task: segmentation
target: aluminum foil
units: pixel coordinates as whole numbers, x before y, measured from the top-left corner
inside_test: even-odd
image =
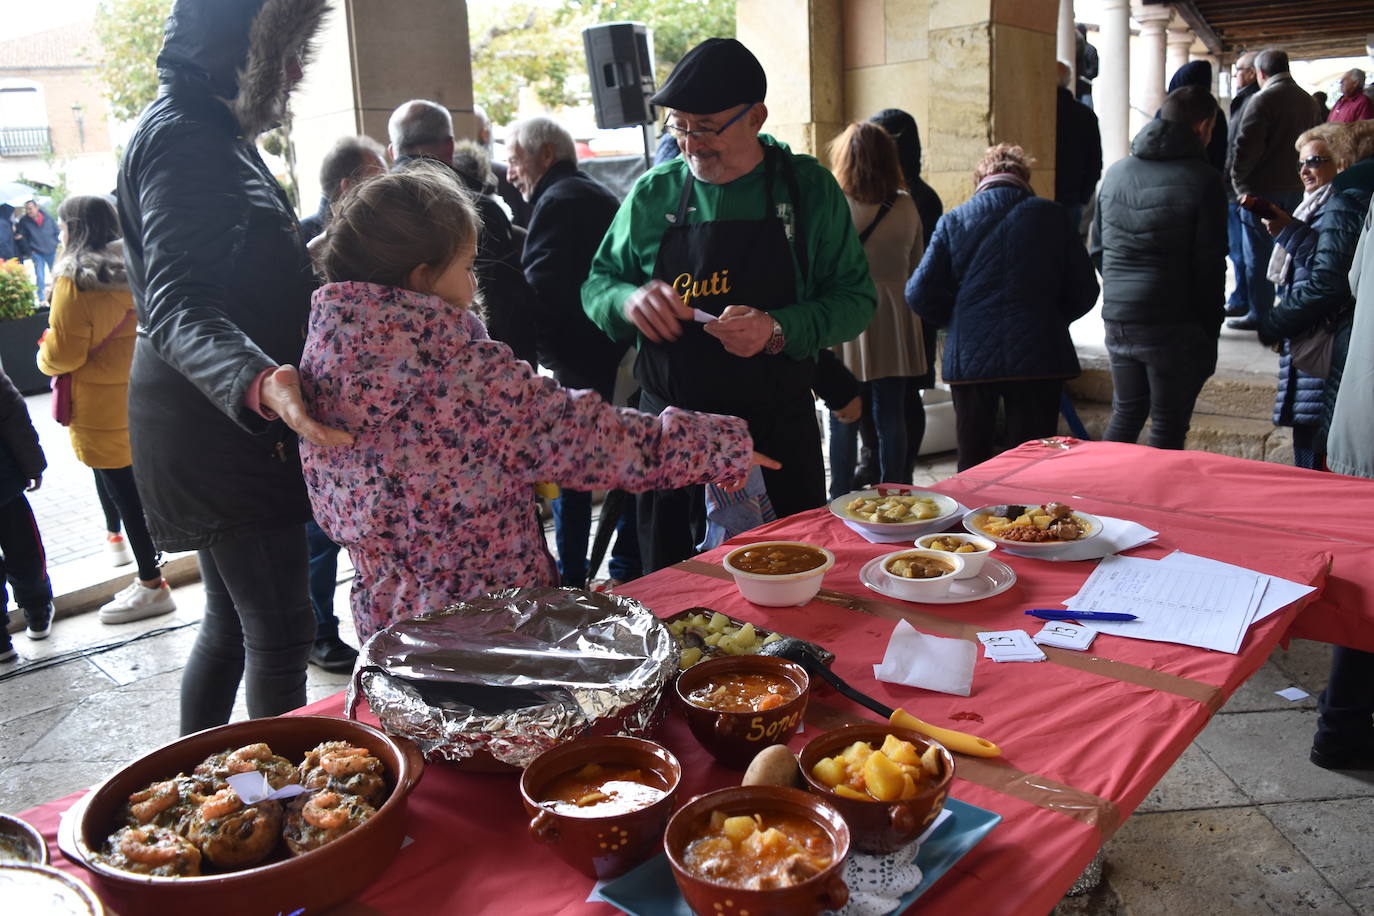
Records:
[[[428,758],[462,761],[485,756],[521,768],[549,747],[585,733],[642,735],[657,721],[666,685],[678,669],[679,648],[666,627],[638,602],[625,597],[573,589],[543,587],[506,590],[393,624],[373,635],[364,646],[348,690],[347,706],[351,716],[361,693],[387,732],[413,739]]]

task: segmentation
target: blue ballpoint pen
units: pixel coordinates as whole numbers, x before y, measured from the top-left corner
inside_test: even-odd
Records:
[[[1080,612],[1068,610],[1040,609],[1031,609],[1023,613],[1042,619],[1054,621],[1061,620],[1072,620],[1083,621],[1090,620],[1113,621],[1132,621],[1138,619],[1136,615],[1112,612]]]

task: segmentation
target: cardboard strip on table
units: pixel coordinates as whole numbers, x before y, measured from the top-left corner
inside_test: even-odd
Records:
[[[1214,714],[1225,699],[1220,688],[1195,680],[1098,656],[1046,646],[1044,650],[1049,662],[1106,678],[1182,697],[1198,703]],[[881,600],[823,589],[818,594],[816,600],[886,619],[904,619],[924,630],[942,635],[976,641],[976,633],[988,629],[984,626],[951,620],[934,613]],[[682,571],[724,580],[732,580],[731,574],[720,565],[698,560],[685,560],[673,567]]]
[[[979,758],[959,754],[957,762],[957,774],[959,778],[1048,810],[1065,815],[1098,830],[1104,842],[1123,823],[1120,809],[1112,801],[1037,774],[1025,772],[1007,763],[1004,758]],[[842,710],[813,700],[809,701],[805,716],[806,725],[822,730],[828,730],[851,724],[874,724],[874,720],[849,710]]]

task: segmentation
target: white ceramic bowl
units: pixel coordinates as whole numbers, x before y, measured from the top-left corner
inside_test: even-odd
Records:
[[[962,544],[970,544],[980,548],[975,551],[959,552],[957,555],[964,560],[963,570],[955,575],[956,579],[966,579],[976,576],[982,569],[987,559],[996,549],[996,543],[987,537],[957,532],[946,532],[922,536],[915,541],[915,546],[926,549],[937,549],[930,546],[931,542],[940,539],[957,541]]]
[[[913,537],[945,526],[958,510],[960,503],[949,497],[935,492],[913,489],[906,490],[890,489],[887,495],[921,497],[932,499],[939,513],[932,518],[905,522],[872,522],[853,515],[846,508],[856,498],[876,498],[882,496],[876,488],[852,492],[831,501],[829,507],[832,514],[867,531],[881,535],[904,535]]]
[[[1072,541],[1059,540],[1036,542],[1010,540],[984,531],[978,523],[992,506],[985,506],[971,511],[963,517],[963,526],[969,533],[992,540],[999,545],[1027,555],[1037,554],[1044,556],[1051,556],[1060,552],[1069,546],[1083,543],[1099,535],[1103,529],[1102,521],[1094,515],[1075,510],[1072,514],[1087,528],[1082,537]]]
[[[964,569],[965,563],[960,554],[921,548],[910,548],[885,555],[881,558],[880,569],[885,581],[894,593],[907,600],[918,601],[944,597],[949,593],[955,580]],[[937,577],[921,579],[908,578],[892,573],[888,567],[894,559],[907,555],[927,557],[938,560],[951,567],[949,573]]]
[[[745,599],[755,604],[766,606],[781,607],[807,604],[820,590],[824,574],[836,563],[833,553],[818,545],[797,541],[778,540],[758,542],[737,548],[725,556],[722,564],[733,576],[738,590]],[[745,550],[772,545],[788,545],[805,547],[819,552],[825,556],[825,562],[813,569],[802,572],[781,575],[749,572],[735,567],[731,561],[735,555]]]

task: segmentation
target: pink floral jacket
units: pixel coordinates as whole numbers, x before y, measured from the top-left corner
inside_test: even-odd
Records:
[[[301,443],[302,461],[317,522],[332,539],[348,548],[357,571],[351,604],[360,640],[397,620],[500,588],[556,584],[557,576],[536,515],[532,484],[545,479],[582,490],[616,487],[636,491],[736,479],[749,473],[752,444],[744,420],[669,409],[658,417],[609,406],[592,391],[568,391],[537,375],[505,345],[488,339],[480,319],[435,297],[375,284],[347,282],[326,285],[315,293],[301,369],[306,400],[315,419],[355,435],[353,446],[324,449]]]

